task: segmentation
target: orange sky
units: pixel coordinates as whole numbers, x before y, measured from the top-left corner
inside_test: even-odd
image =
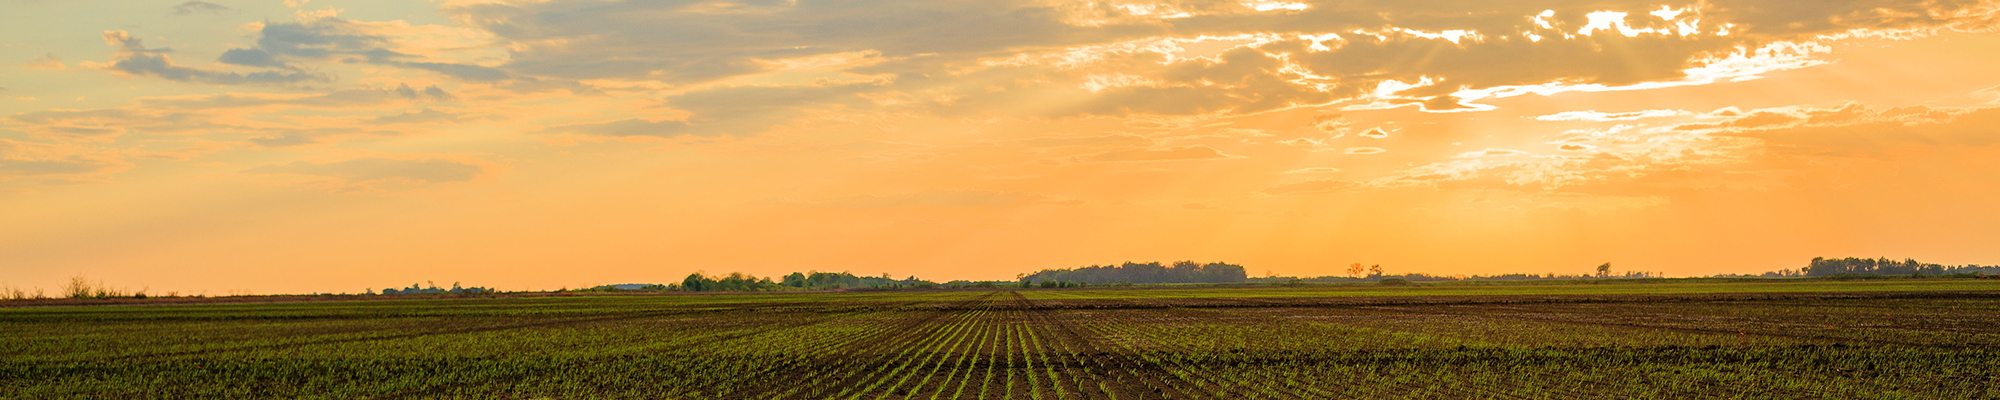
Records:
[[[2000,264],[2000,77],[1995,1],[1396,2],[884,0],[848,2],[438,1],[196,1],[156,3],[32,0],[10,3],[0,26],[0,285],[52,288],[74,274],[156,292],[352,292],[433,280],[520,290],[674,280],[695,270],[773,275],[806,269],[949,279],[1005,279],[1036,269],[1134,261],[1220,260],[1282,275],[1338,275],[1350,263],[1382,264],[1392,274],[1589,273],[1597,264],[1683,276],[1798,268],[1814,256],[1910,257],[1937,263]]]

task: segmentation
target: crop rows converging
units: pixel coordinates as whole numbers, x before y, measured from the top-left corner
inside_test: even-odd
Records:
[[[1068,294],[1013,291],[485,299],[202,306],[0,309],[0,398],[408,398],[979,399],[1662,398],[1759,397],[1872,398],[1993,398],[2000,392],[2000,296],[1839,296],[1658,301],[1654,299],[1513,297],[1394,300],[1313,298],[1287,288],[1282,297],[1160,298],[1156,292],[1119,299],[1115,291]]]

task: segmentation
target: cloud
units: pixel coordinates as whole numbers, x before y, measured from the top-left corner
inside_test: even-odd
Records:
[[[1316,116],[1310,126],[1315,129],[1323,133],[1329,134],[1331,138],[1338,138],[1344,136],[1351,125],[1351,122],[1345,120],[1341,114],[1328,114],[1324,115]]]
[[[1341,170],[1337,168],[1325,167],[1315,167],[1309,168],[1295,169],[1283,172],[1285,174],[1301,174],[1324,173],[1340,172]]]
[[[18,113],[4,118],[23,125],[19,130],[35,134],[93,141],[109,141],[114,136],[133,132],[151,134],[209,134],[233,130],[235,127],[217,124],[213,115],[182,110],[164,110],[139,107],[119,107],[75,110],[67,109],[53,109]]]
[[[1190,146],[1167,149],[1133,149],[1109,151],[1089,156],[1087,159],[1091,161],[1115,162],[1136,161],[1159,161],[1184,160],[1221,159],[1233,157],[1206,146]]]
[[[1343,151],[1343,154],[1350,155],[1369,155],[1387,153],[1386,149],[1371,147],[1355,147],[1353,148],[1348,148]]]
[[[265,71],[246,73],[216,71],[184,66],[174,63],[168,55],[173,49],[147,49],[140,39],[131,37],[126,31],[105,31],[103,35],[107,43],[121,48],[113,55],[107,69],[137,76],[152,76],[174,81],[228,85],[241,84],[265,84],[286,85],[311,82],[327,82],[333,80],[328,76],[307,72]]]
[[[1729,127],[1753,128],[1787,124],[1803,120],[1803,118],[1784,113],[1776,112],[1765,112],[1761,111],[1752,113],[1743,117],[1730,121],[1723,125]]]
[[[1064,200],[1049,196],[1022,192],[971,190],[928,190],[920,192],[881,196],[853,196],[819,200],[801,200],[779,199],[760,200],[751,204],[838,208],[889,208],[912,207],[1009,207],[1041,204],[1052,205],[1064,205],[1080,203],[1072,200]]]
[[[393,91],[398,95],[412,100],[423,99],[437,101],[453,100],[457,97],[434,85],[430,85],[419,91],[414,89],[406,83],[402,83]]]
[[[1629,125],[1564,132],[1555,144],[1570,155],[1534,155],[1514,149],[1488,149],[1460,154],[1449,160],[1420,165],[1373,178],[1353,180],[1317,180],[1274,186],[1263,191],[1268,194],[1419,187],[1454,189],[1506,190],[1551,194],[1585,194],[1647,200],[1627,205],[1663,204],[1653,198],[1663,190],[1810,187],[1846,184],[1843,177],[1855,162],[1894,162],[1914,168],[1979,168],[1961,161],[1939,162],[1938,154],[1986,155],[2000,145],[2000,108],[1944,109],[1916,106],[1878,110],[1853,103],[1833,108],[1791,107],[1742,111],[1727,108],[1702,117],[1716,122],[1647,127]]]
[[[1358,135],[1358,136],[1376,139],[1381,139],[1386,138],[1390,135],[1386,131],[1379,127],[1376,127],[1362,133]]]
[[[98,172],[110,169],[112,165],[103,161],[77,157],[67,157],[56,159],[28,160],[18,159],[0,159],[0,177],[9,177],[70,174],[82,174]]]
[[[478,86],[453,90],[505,89],[519,93],[565,90],[578,94],[662,92],[661,104],[678,112],[606,116],[601,127],[573,126],[580,135],[746,137],[831,119],[860,120],[869,116],[946,117],[1216,116],[1254,114],[1304,107],[1391,107],[1417,105],[1431,111],[1491,109],[1475,100],[1573,90],[1605,90],[1739,78],[1816,62],[1830,36],[1962,26],[1978,8],[1965,2],[1845,1],[1781,13],[1727,2],[1684,5],[1673,16],[1648,16],[1659,4],[1620,0],[1590,3],[1543,1],[1515,4],[1371,2],[1341,4],[1217,1],[1181,1],[1120,4],[997,0],[799,2],[758,0],[745,2],[598,2],[448,1],[438,10],[463,25],[414,25],[401,21],[370,22],[317,12],[292,21],[255,23],[255,44],[229,49],[216,59],[221,69],[176,64],[165,49],[146,49],[135,41],[110,64],[114,71],[181,81],[221,84],[297,85],[332,81],[327,63],[357,64],[432,73]],[[1309,125],[1335,139],[1352,132],[1339,115],[1322,115]],[[406,98],[456,99],[433,86],[396,91]],[[1651,117],[1626,113],[1544,117],[1617,119]],[[216,12],[192,0],[181,5],[195,12]],[[1387,130],[1374,129],[1364,136],[1386,138]]]
[[[493,83],[506,81],[532,87],[547,83],[533,77],[519,76],[502,69],[473,63],[439,58],[437,53],[458,50],[449,46],[478,45],[474,43],[450,43],[456,41],[465,41],[467,34],[436,26],[412,26],[402,22],[376,23],[349,20],[329,14],[303,17],[296,21],[264,23],[259,31],[256,47],[231,49],[218,58],[218,62],[236,65],[296,69],[293,63],[332,61],[378,65],[428,71],[464,81]],[[574,83],[556,83],[560,86],[578,86]]]
[[[1455,156],[1452,158],[1471,158],[1494,157],[1504,157],[1526,155],[1531,154],[1524,151],[1508,149],[1494,149],[1490,148],[1486,150],[1463,153]]]
[[[220,14],[221,12],[231,10],[228,7],[216,4],[199,1],[193,1],[191,0],[173,7],[174,14],[179,15],[187,15],[199,12],[207,12],[215,14]]]
[[[256,129],[266,135],[247,139],[252,143],[264,147],[285,147],[306,145],[320,143],[328,138],[343,135],[360,135],[369,133],[358,129],[339,127],[315,127],[300,129]]]
[[[125,73],[144,76],[148,75],[174,81],[206,83],[226,85],[241,84],[292,84],[308,82],[324,82],[332,80],[322,75],[300,72],[291,73],[267,71],[246,74],[233,72],[221,72],[181,66],[174,63],[166,55],[147,53],[130,53],[114,60],[109,68]]]
[[[1574,111],[1538,116],[1534,119],[1542,121],[1592,121],[1596,122],[1625,121],[1641,119],[1689,115],[1689,112],[1680,110],[1645,110],[1632,112],[1614,113],[1605,113],[1592,110]]]
[[[1983,108],[1959,110],[1937,109],[1921,106],[1912,106],[1877,111],[1865,108],[1858,110],[1859,116],[1839,119],[1830,123],[1815,123],[1808,119],[1792,116],[1784,121],[1807,121],[1803,123],[1782,125],[1767,123],[1776,112],[1755,112],[1721,125],[1736,128],[1722,131],[1721,135],[1761,139],[1774,149],[1791,154],[1818,156],[1890,158],[1885,151],[1898,146],[1931,147],[1954,146],[1982,147],[2000,144],[2000,108]],[[1838,110],[1804,109],[1807,114],[1831,115]]]
[[[439,111],[429,108],[424,108],[418,111],[413,111],[395,115],[376,117],[370,121],[380,124],[410,124],[436,122],[453,121],[460,119],[463,114]]]
[[[293,108],[338,109],[373,108],[388,104],[403,104],[402,100],[415,99],[405,96],[397,90],[381,89],[345,89],[319,94],[276,94],[254,93],[228,93],[222,94],[141,98],[135,101],[138,106],[146,108],[182,109],[191,110],[211,110],[245,108]]]
[[[1987,100],[1990,103],[2000,103],[2000,85],[1986,88],[1975,91],[1969,94],[1974,97]]]
[[[1302,137],[1278,141],[1276,143],[1294,146],[1309,147],[1322,145],[1326,143],[1326,140]]]
[[[652,120],[633,118],[606,122],[563,125],[544,129],[545,132],[563,132],[612,137],[632,137],[645,136],[667,138],[686,136],[696,136],[709,137],[721,135],[721,132],[696,130],[691,128],[687,122],[671,120]]]
[[[369,157],[333,162],[321,163],[298,161],[285,164],[271,164],[250,169],[243,172],[255,174],[286,174],[333,178],[352,183],[363,183],[381,181],[403,181],[423,183],[446,183],[471,181],[486,170],[479,165],[444,159],[400,159]]]
[[[873,92],[880,87],[876,82],[804,86],[727,86],[703,89],[666,97],[664,101],[667,105],[690,112],[691,116],[684,120],[632,118],[603,122],[561,125],[543,129],[544,132],[581,134],[597,136],[622,137],[650,136],[667,138],[682,137],[745,137],[758,135],[773,128],[804,118],[811,109],[834,110],[866,107],[873,103],[858,94]]]
[[[279,60],[276,55],[262,50],[252,49],[233,48],[227,50],[219,56],[217,61],[226,64],[261,67],[292,69],[297,68]]]
[[[875,0],[837,3],[757,1],[694,6],[678,3],[650,2],[571,3],[555,2],[476,3],[447,5],[441,12],[472,23],[520,46],[507,68],[529,74],[576,79],[641,79],[680,83],[704,82],[767,71],[774,66],[759,61],[872,50],[897,58],[929,53],[930,57],[960,60],[1028,46],[1056,46],[1100,41],[1121,36],[1161,32],[1161,28],[1130,24],[1094,27],[1072,25],[1060,9],[1025,1],[944,0],[940,1]]]
[[[132,164],[111,153],[87,149],[72,145],[45,143],[0,139],[0,181],[20,178],[73,177],[115,172],[130,168]]]

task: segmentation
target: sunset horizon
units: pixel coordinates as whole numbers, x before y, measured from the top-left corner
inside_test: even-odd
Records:
[[[1242,265],[1253,276],[1348,276],[1351,264],[1380,265],[1393,275],[1594,274],[1599,264],[1681,278],[1800,269],[1816,257],[1909,259],[1947,265],[2000,265],[2000,72],[2000,4],[1993,1],[1371,2],[1275,1],[683,1],[339,0],[125,2],[32,0],[9,2],[0,31],[0,285],[54,290],[75,277],[159,293],[356,293],[427,281],[519,291],[678,282],[693,272],[771,277],[814,270],[934,281],[1009,281],[1044,269],[1187,260]]]

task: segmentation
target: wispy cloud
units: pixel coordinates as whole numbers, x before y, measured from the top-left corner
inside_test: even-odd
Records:
[[[217,14],[230,10],[230,8],[222,5],[200,1],[191,0],[172,7],[175,15],[186,15],[203,12]]]

